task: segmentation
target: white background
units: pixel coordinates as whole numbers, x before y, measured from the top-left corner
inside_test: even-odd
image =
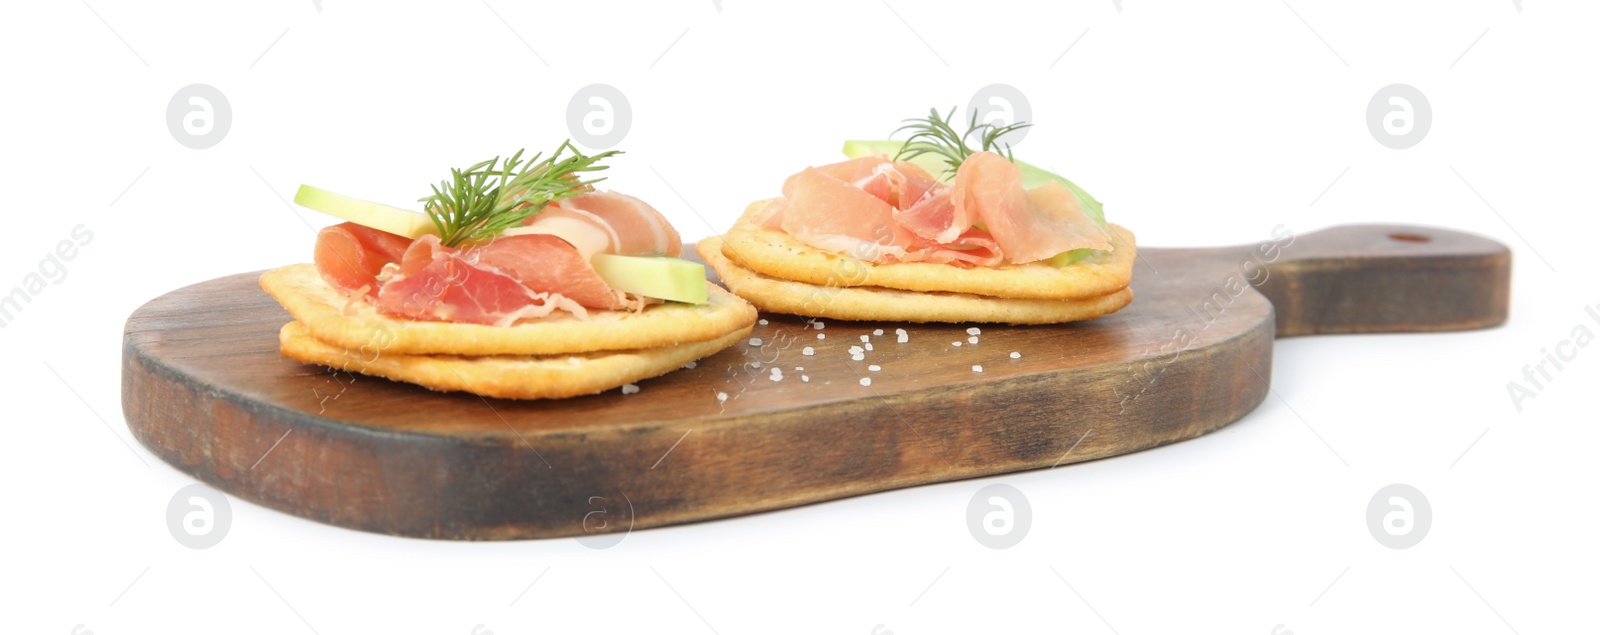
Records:
[[[1581,324],[1600,332],[1582,307],[1600,304],[1596,265],[1597,6],[1579,2],[1120,2],[663,2],[611,3],[416,2],[62,2],[13,3],[0,21],[6,237],[0,256],[0,292],[10,292],[79,223],[95,237],[0,335],[5,497],[2,630],[28,633],[667,632],[889,633],[1039,631],[1143,633],[1564,632],[1591,622],[1596,592],[1595,399],[1600,350],[1584,349],[1518,413],[1505,387]],[[331,220],[283,202],[301,182],[404,205],[449,168],[519,147],[550,148],[566,136],[566,102],[580,86],[605,82],[626,93],[634,116],[610,185],[653,202],[691,239],[712,234],[802,166],[835,161],[842,139],[883,137],[901,118],[960,104],[992,82],[1014,85],[1029,98],[1037,126],[1016,152],[1082,183],[1149,247],[1260,241],[1279,223],[1302,233],[1341,222],[1438,224],[1495,237],[1514,249],[1512,320],[1503,328],[1467,333],[1296,338],[1277,343],[1272,398],[1222,432],[1158,450],[1066,468],[891,492],[744,518],[637,532],[603,552],[566,540],[473,544],[403,540],[328,527],[234,500],[232,529],[216,548],[191,551],[170,537],[163,514],[173,493],[192,481],[133,442],[119,413],[121,322],[142,303],[185,284],[309,259],[314,227]],[[965,526],[968,499],[994,481],[1017,486],[1035,510],[1030,532],[1018,547],[996,552],[977,544]],[[1432,104],[1432,129],[1417,147],[1396,151],[1377,144],[1364,122],[1368,99],[1392,82],[1416,86]],[[1392,551],[1367,532],[1367,500],[1391,482],[1414,485],[1432,502],[1433,529],[1416,548]],[[219,145],[199,151],[178,144],[164,122],[168,99],[192,82],[216,86],[231,103],[232,127]]]

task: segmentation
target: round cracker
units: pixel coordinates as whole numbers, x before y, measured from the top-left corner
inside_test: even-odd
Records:
[[[720,339],[755,322],[758,313],[747,302],[712,284],[707,304],[697,305],[671,302],[651,306],[640,312],[616,311],[590,311],[588,321],[562,313],[505,327],[398,319],[379,314],[371,302],[346,298],[324,281],[312,264],[296,264],[264,272],[259,284],[315,337],[338,348],[404,354],[507,355],[543,355],[651,348]]]
[[[1121,309],[1132,301],[1132,290],[1125,288],[1100,297],[1080,300],[1051,300],[1024,298],[1002,298],[960,293],[911,291],[871,287],[828,287],[769,277],[742,267],[725,256],[720,239],[710,238],[698,242],[697,250],[730,289],[765,311],[834,319],[918,322],[993,322],[1017,324],[1049,324],[1092,319]]]
[[[1108,226],[1115,249],[1109,252],[1099,252],[1069,266],[1059,267],[1042,262],[994,267],[963,268],[947,264],[922,262],[878,264],[811,247],[780,231],[760,227],[753,219],[771,200],[752,203],[732,229],[723,236],[723,254],[745,268],[775,278],[831,287],[881,287],[917,291],[941,291],[997,297],[1075,300],[1101,297],[1128,287],[1136,255],[1135,238],[1131,231],[1113,224]]]
[[[708,341],[627,351],[613,351],[571,355],[525,356],[506,355],[480,356],[398,354],[387,351],[372,354],[331,345],[314,337],[302,323],[294,320],[280,330],[280,349],[284,355],[296,360],[423,386],[436,391],[464,391],[487,397],[511,399],[552,399],[592,394],[664,374],[736,344],[751,332],[753,323]]]

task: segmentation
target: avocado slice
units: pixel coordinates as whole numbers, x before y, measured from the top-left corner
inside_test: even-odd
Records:
[[[415,239],[427,234],[435,234],[437,230],[430,217],[424,214],[358,199],[307,185],[300,185],[294,199],[297,204],[344,220],[411,239]]]
[[[624,256],[600,253],[592,257],[591,264],[603,279],[613,288],[627,292],[665,300],[695,304],[705,304],[708,300],[708,284],[704,265],[684,259],[660,256]]]

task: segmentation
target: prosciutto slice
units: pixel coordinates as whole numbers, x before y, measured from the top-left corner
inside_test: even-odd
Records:
[[[779,228],[812,247],[882,263],[903,262],[932,262],[971,267],[1034,262],[1077,248],[1112,250],[1108,235],[1083,212],[1072,192],[1055,182],[1029,191],[1022,188],[1020,168],[996,153],[984,152],[969,156],[957,170],[953,185],[946,186],[914,164],[891,161],[883,157],[866,157],[805,170],[786,180],[783,199],[766,209],[757,221],[764,227]]]
[[[325,228],[318,232],[314,255],[314,261],[320,273],[329,284],[347,295],[360,295],[370,298],[377,294],[377,277],[386,265],[399,261],[412,241],[404,237],[353,223],[347,222]]]
[[[560,202],[560,209],[582,211],[607,224],[617,242],[609,253],[624,255],[678,257],[682,252],[681,237],[661,213],[644,201],[628,195],[605,191],[595,191]]]
[[[612,289],[589,263],[595,253],[678,256],[683,249],[680,236],[657,210],[637,198],[612,192],[589,192],[540,211],[526,226],[481,244],[457,248],[444,247],[437,236],[427,235],[414,241],[348,222],[319,232],[315,261],[325,280],[344,294],[369,299],[382,314],[409,319],[504,325],[561,311],[586,319],[589,310],[638,310],[651,301]]]
[[[376,305],[379,312],[391,316],[420,320],[430,320],[480,324],[496,324],[513,320],[531,305],[538,304],[548,312],[556,307],[548,298],[538,298],[514,278],[494,269],[478,266],[458,250],[439,247],[437,237],[426,236],[416,242],[400,268],[414,271],[393,277],[381,286]]]
[[[971,155],[958,169],[951,197],[955,206],[967,210],[954,215],[958,219],[965,217],[982,223],[1012,262],[1024,263],[1049,258],[1066,251],[1081,248],[1108,250],[1112,248],[1107,236],[1081,209],[1071,192],[1055,182],[1032,190],[1022,189],[1020,168],[992,151]]]

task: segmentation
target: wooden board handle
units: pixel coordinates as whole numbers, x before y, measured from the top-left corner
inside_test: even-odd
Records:
[[[1437,227],[1398,225],[1345,225],[1297,235],[1281,232],[1275,235],[1276,240],[1241,248],[1245,262],[1239,269],[1275,305],[1277,337],[1316,334],[1445,331],[1486,328],[1505,323],[1509,308],[1511,253],[1505,245],[1485,237]]]

